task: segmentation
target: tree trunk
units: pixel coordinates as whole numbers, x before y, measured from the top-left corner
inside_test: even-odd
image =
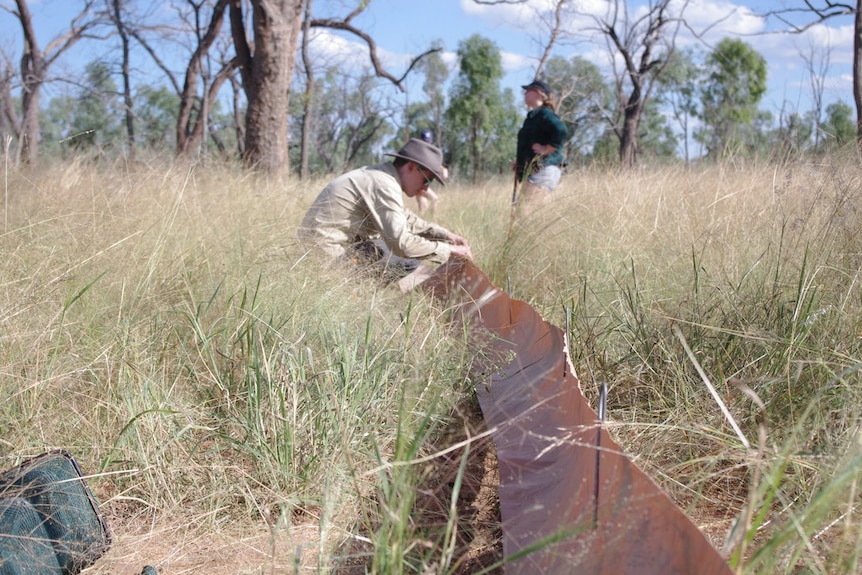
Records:
[[[232,105],[237,146],[237,152],[240,157],[243,157],[245,152],[245,124],[244,111],[242,105],[240,96],[242,89],[239,81],[235,74],[232,74],[229,79],[232,87]]]
[[[246,126],[246,147],[244,159],[247,165],[256,166],[273,173],[283,170],[287,165],[287,124],[289,92],[303,13],[304,0],[253,0],[254,53],[251,62],[248,91],[248,112]]]
[[[857,148],[862,149],[862,0],[858,0],[857,5],[854,24],[853,59],[853,93],[856,110],[857,126]]]
[[[8,151],[8,143],[13,136],[17,137],[21,130],[17,115],[15,102],[12,93],[12,86],[14,73],[9,67],[3,71],[2,77],[0,77],[0,101],[2,101],[2,116],[4,120],[0,122],[0,134],[4,139],[4,150]],[[7,129],[2,129],[4,125]]]
[[[31,163],[37,161],[39,149],[39,109],[41,89],[45,81],[48,68],[59,56],[81,39],[88,29],[100,23],[102,15],[93,15],[92,11],[94,0],[83,0],[77,14],[73,19],[68,30],[64,31],[50,42],[45,52],[40,49],[26,0],[15,0],[18,18],[22,27],[24,42],[23,54],[20,65],[21,85],[21,99],[23,116],[18,134],[19,142],[16,160]]]
[[[626,168],[630,168],[637,165],[637,122],[627,114],[625,118],[620,140],[620,162],[622,167]]]
[[[632,84],[633,84],[632,91],[624,110],[624,115],[620,138],[620,161],[623,168],[630,168],[636,166],[638,160],[637,156],[638,148],[638,132],[641,113],[645,104],[642,100],[642,90],[640,85],[637,81],[633,79]]]
[[[309,157],[310,143],[313,127],[313,123],[314,73],[308,51],[310,24],[312,12],[312,0],[306,0],[305,17],[303,26],[302,49],[302,58],[306,79],[306,91],[304,99],[300,153],[300,177],[304,180],[309,176]]]
[[[121,40],[122,52],[122,64],[123,94],[125,113],[125,121],[127,134],[129,153],[129,158],[133,160],[135,156],[135,137],[134,122],[133,101],[131,92],[130,71],[130,43],[128,34],[122,17],[121,8],[121,0],[113,0],[113,18]]]
[[[26,0],[16,0],[19,19],[23,28],[25,46],[21,60],[20,71],[22,86],[22,110],[23,116],[19,136],[18,160],[27,163],[35,162],[38,157],[39,131],[39,111],[40,93],[45,74],[44,57],[38,45],[29,10]]]
[[[229,0],[218,0],[214,6],[208,27],[203,36],[198,36],[198,45],[188,64],[183,87],[180,97],[180,108],[178,114],[176,134],[177,155],[181,156],[192,154],[195,150],[205,132],[202,127],[207,111],[203,102],[207,99],[207,82],[204,83],[203,96],[199,99],[197,95],[199,82],[203,69],[204,58],[217,38],[223,22],[225,9]],[[198,106],[196,118],[194,114],[196,105]]]

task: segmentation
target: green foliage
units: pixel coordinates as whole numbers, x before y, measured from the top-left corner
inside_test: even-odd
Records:
[[[417,137],[423,129],[430,129],[434,135],[434,143],[440,147],[444,138],[445,125],[444,118],[446,101],[444,87],[449,75],[449,69],[442,57],[440,50],[424,56],[416,66],[416,70],[424,74],[423,89],[427,100],[417,101],[411,101],[408,105],[406,113],[407,130],[397,130],[389,144],[390,149],[397,150],[404,144],[406,137]],[[442,49],[438,43],[435,47]]]
[[[383,97],[382,81],[367,71],[357,76],[332,66],[322,78],[316,79],[316,87],[313,95],[311,149],[309,164],[311,171],[319,173],[337,173],[356,166],[375,163],[380,160],[378,152],[380,145],[395,133],[391,119],[395,113],[391,106]],[[291,98],[292,114],[301,118],[304,103],[301,98]],[[301,135],[299,130],[301,122],[292,122],[291,142],[299,142]],[[294,145],[291,151],[293,165],[298,165],[299,149]]]
[[[448,162],[458,173],[466,175],[475,183],[480,176],[490,173],[508,173],[514,152],[514,141],[518,119],[511,90],[501,91],[500,84],[503,72],[499,48],[491,41],[478,35],[474,35],[458,44],[459,74],[451,88],[449,108],[445,111],[448,127],[444,136],[444,142],[449,154]]]
[[[165,86],[153,87],[144,85],[139,88],[135,98],[136,126],[136,138],[141,146],[156,149],[168,145],[172,150],[176,145],[177,112],[179,108],[179,97]]]
[[[706,58],[706,79],[701,92],[702,111],[700,116],[705,126],[695,134],[697,139],[704,144],[711,155],[741,152],[751,148],[751,128],[757,114],[757,106],[766,90],[767,68],[765,59],[747,43],[738,39],[724,38]]]
[[[40,152],[47,156],[65,156],[69,150],[68,139],[71,135],[68,122],[73,113],[75,105],[75,99],[70,96],[59,96],[51,99],[48,105],[40,114],[40,130],[42,138]]]
[[[606,130],[606,121],[603,115],[607,110],[612,108],[615,100],[611,91],[597,65],[577,55],[569,60],[556,56],[548,60],[544,73],[545,80],[554,88],[557,96],[557,113],[566,124],[571,135],[567,152],[567,160],[570,165],[584,162]]]
[[[826,137],[825,144],[828,146],[835,146],[840,147],[856,141],[857,134],[856,125],[854,121],[854,113],[850,106],[840,100],[828,105],[826,109],[826,121],[820,126]]]
[[[108,65],[99,61],[93,61],[86,66],[85,79],[75,95],[60,96],[52,99],[44,113],[40,115],[42,135],[45,144],[43,148],[47,154],[60,153],[66,156],[80,152],[99,153],[107,147],[122,145],[124,135],[121,122],[123,109]]]
[[[118,142],[121,136],[119,125],[122,114],[122,108],[118,96],[117,87],[111,76],[111,70],[107,64],[96,61],[87,65],[85,71],[85,83],[72,116],[71,129],[76,136],[71,140],[73,146],[80,149],[89,148]]]
[[[419,63],[419,70],[423,72],[425,76],[423,84],[423,90],[428,99],[426,104],[427,110],[425,117],[411,115],[409,126],[411,135],[424,128],[432,129],[438,142],[442,139],[446,101],[444,88],[449,76],[449,69],[443,59],[440,51],[425,56]]]
[[[811,146],[811,138],[813,131],[813,122],[810,114],[804,117],[797,113],[791,113],[783,117],[781,126],[772,132],[765,130],[767,137],[767,150],[759,150],[766,154],[779,154],[784,157],[794,156],[808,150]]]
[[[638,131],[639,153],[640,157],[646,160],[672,160],[676,157],[677,149],[679,142],[678,137],[660,109],[657,101],[652,99],[647,102],[642,114]]]
[[[699,88],[704,69],[696,63],[696,57],[694,51],[690,50],[677,50],[672,53],[666,66],[657,83],[656,99],[660,105],[669,107],[672,116],[681,132],[681,139],[685,147],[683,154],[683,158],[687,163],[690,158],[690,152],[688,148],[688,140],[698,113],[698,106]]]

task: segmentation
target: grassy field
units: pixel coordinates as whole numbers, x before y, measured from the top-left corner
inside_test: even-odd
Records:
[[[296,245],[294,228],[323,183],[257,177],[227,167],[148,164],[97,166],[75,163],[4,171],[0,255],[0,455],[4,468],[48,449],[65,448],[77,456],[114,532],[114,547],[88,573],[137,574],[146,563],[164,573],[457,573],[463,545],[457,541],[454,502],[438,502],[450,515],[426,522],[416,508],[441,460],[455,464],[458,479],[466,477],[465,462],[448,450],[475,417],[463,334],[446,325],[444,312],[419,291],[407,295],[342,270],[325,269]],[[855,155],[777,165],[740,162],[698,167],[646,167],[634,173],[584,169],[568,174],[547,205],[512,223],[508,177],[474,186],[452,181],[430,218],[469,238],[478,265],[500,286],[570,333],[570,353],[586,396],[594,401],[600,381],[609,386],[608,416],[614,435],[629,455],[675,499],[742,573],[860,573],[859,481],[862,477],[861,390],[862,286],[862,169]],[[708,388],[713,386],[728,412],[724,413]]]

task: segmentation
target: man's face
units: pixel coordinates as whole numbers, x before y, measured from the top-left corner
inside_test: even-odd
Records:
[[[407,170],[406,177],[406,181],[402,187],[405,193],[409,197],[414,197],[423,191],[428,189],[431,183],[435,178],[434,174],[414,162],[411,162],[406,165]]]

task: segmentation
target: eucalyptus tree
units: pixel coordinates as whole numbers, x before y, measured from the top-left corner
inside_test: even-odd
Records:
[[[701,118],[703,125],[694,135],[706,148],[708,154],[712,156],[743,151],[753,145],[752,129],[758,113],[758,105],[766,90],[767,66],[764,57],[742,40],[725,37],[708,55],[705,62],[706,76],[701,91]]]
[[[218,63],[218,69],[214,74],[211,68],[212,48],[216,45],[221,35],[222,23],[225,17],[225,9],[231,0],[217,0],[209,12],[204,1],[185,0],[189,11],[182,13],[184,29],[192,31],[194,46],[185,71],[185,76],[180,93],[180,106],[177,121],[176,143],[178,155],[192,155],[196,150],[206,151],[205,141],[210,129],[208,125],[210,114],[222,85],[227,81],[239,64],[236,58],[224,59]]]
[[[70,142],[76,149],[101,149],[121,142],[121,131],[118,119],[122,117],[123,104],[118,95],[117,86],[112,77],[111,69],[105,62],[93,61],[85,66],[85,81],[77,96],[70,120],[71,136]]]
[[[784,24],[789,32],[800,33],[826,21],[846,17],[853,19],[852,69],[853,73],[853,98],[856,110],[856,132],[857,146],[862,147],[862,0],[849,0],[845,1],[829,0],[796,0],[789,5],[785,2],[779,7],[771,8],[762,15],[768,18],[775,18]]]
[[[640,124],[645,109],[652,95],[656,83],[664,72],[675,49],[675,44],[689,0],[654,0],[643,6],[631,8],[626,0],[607,0],[604,13],[582,13],[593,23],[586,28],[604,38],[610,57],[617,103],[615,115],[607,118],[614,133],[619,141],[619,158],[622,165],[627,167],[634,166],[638,159]]]
[[[830,147],[835,146],[840,147],[855,140],[856,136],[856,123],[853,116],[853,111],[849,105],[842,101],[836,101],[826,107],[825,114],[825,118],[820,127],[823,133],[821,141],[824,147]]]
[[[305,88],[300,97],[302,101],[302,110],[299,153],[299,174],[302,179],[306,179],[309,175],[310,150],[313,126],[313,108],[316,92],[315,73],[310,53],[311,35],[311,23],[313,4],[313,0],[306,0],[304,11],[300,51],[300,55],[305,83]]]
[[[237,66],[242,75],[242,85],[247,101],[244,157],[246,164],[261,167],[270,172],[281,170],[286,166],[288,156],[287,127],[290,87],[303,19],[306,0],[231,0],[230,7],[231,30],[234,42]],[[307,28],[324,28],[342,31],[357,39],[364,45],[375,76],[387,80],[402,92],[404,76],[396,77],[384,67],[378,55],[377,46],[373,37],[355,25],[354,21],[368,6],[368,0],[355,2],[355,7],[344,16],[315,16],[307,19]],[[417,60],[425,55],[421,55],[408,66],[408,73]]]
[[[125,7],[129,0],[106,0],[109,8],[108,12],[110,20],[116,28],[120,41],[122,55],[121,68],[121,73],[123,84],[122,94],[123,96],[125,124],[129,157],[134,158],[136,149],[133,98],[131,83],[131,35],[127,27]]]
[[[20,124],[16,110],[17,106],[16,98],[13,95],[13,90],[16,74],[12,65],[5,53],[2,53],[3,58],[2,67],[0,70],[0,137],[3,140],[2,145],[4,156],[8,156],[8,147],[13,138],[17,136],[20,132]]]
[[[438,141],[442,136],[444,129],[444,117],[446,105],[446,96],[443,88],[449,76],[449,68],[441,56],[442,45],[438,41],[433,47],[437,49],[421,61],[419,65],[419,71],[424,74],[423,90],[427,98],[427,125],[423,126],[416,125],[418,129],[427,128],[432,129]]]
[[[85,67],[84,77],[75,87],[73,91],[52,98],[40,113],[41,156],[67,157],[75,153],[82,153],[94,156],[101,155],[106,149],[123,143],[123,133],[120,121],[123,104],[118,94],[117,86],[112,77],[111,68],[103,61],[91,61]]]
[[[503,76],[503,70],[500,50],[493,41],[476,34],[460,42],[457,52],[459,63],[459,72],[450,90],[450,104],[446,111],[447,129],[445,142],[449,155],[448,161],[457,170],[469,173],[472,182],[476,183],[483,172],[501,172],[500,158],[504,156],[513,157],[517,117],[510,91],[501,91],[500,82]],[[502,148],[511,149],[508,154],[502,153]]]
[[[544,79],[554,88],[556,96],[556,111],[568,128],[570,137],[566,152],[567,162],[572,163],[581,161],[590,155],[596,143],[600,140],[606,129],[605,118],[614,114],[610,111],[615,105],[614,95],[596,64],[580,56],[568,59],[555,55],[548,60],[544,69]]]
[[[683,159],[688,163],[691,158],[689,142],[693,125],[697,117],[699,108],[699,87],[703,69],[696,61],[694,52],[690,50],[678,50],[671,55],[668,64],[659,80],[656,95],[658,103],[669,110],[681,133]]]
[[[349,167],[373,162],[378,158],[377,151],[388,137],[393,133],[392,121],[398,111],[396,107],[384,97],[382,81],[367,69],[356,76],[342,68],[333,66],[322,76],[315,80],[318,93],[317,103],[312,109],[315,116],[309,124],[314,129],[309,135],[309,170],[328,173],[340,172]],[[294,117],[300,117],[306,113],[302,104],[298,102],[292,106]],[[301,122],[292,122],[293,134],[301,128]],[[294,147],[291,153],[298,154],[299,150]]]
[[[249,0],[250,9],[241,0],[230,0],[230,19],[237,64],[242,77],[242,84],[247,100],[245,143],[245,163],[271,172],[278,171],[286,167],[288,158],[287,123],[290,88],[303,14],[304,0]],[[251,14],[248,27],[245,18],[250,10]]]
[[[77,4],[78,8],[68,27],[64,28],[46,44],[44,48],[40,45],[27,0],[15,0],[15,8],[0,4],[0,8],[9,11],[18,21],[21,27],[24,44],[20,61],[21,105],[21,119],[18,123],[16,160],[26,162],[36,162],[39,154],[39,119],[41,92],[43,85],[49,80],[48,75],[49,70],[59,57],[84,38],[102,38],[95,34],[100,25],[108,21],[105,12],[99,9],[99,0],[79,0]]]
[[[143,85],[136,92],[134,106],[137,126],[138,144],[152,150],[170,148],[175,148],[176,126],[177,111],[180,104],[179,96],[172,90],[165,86],[156,87]]]

